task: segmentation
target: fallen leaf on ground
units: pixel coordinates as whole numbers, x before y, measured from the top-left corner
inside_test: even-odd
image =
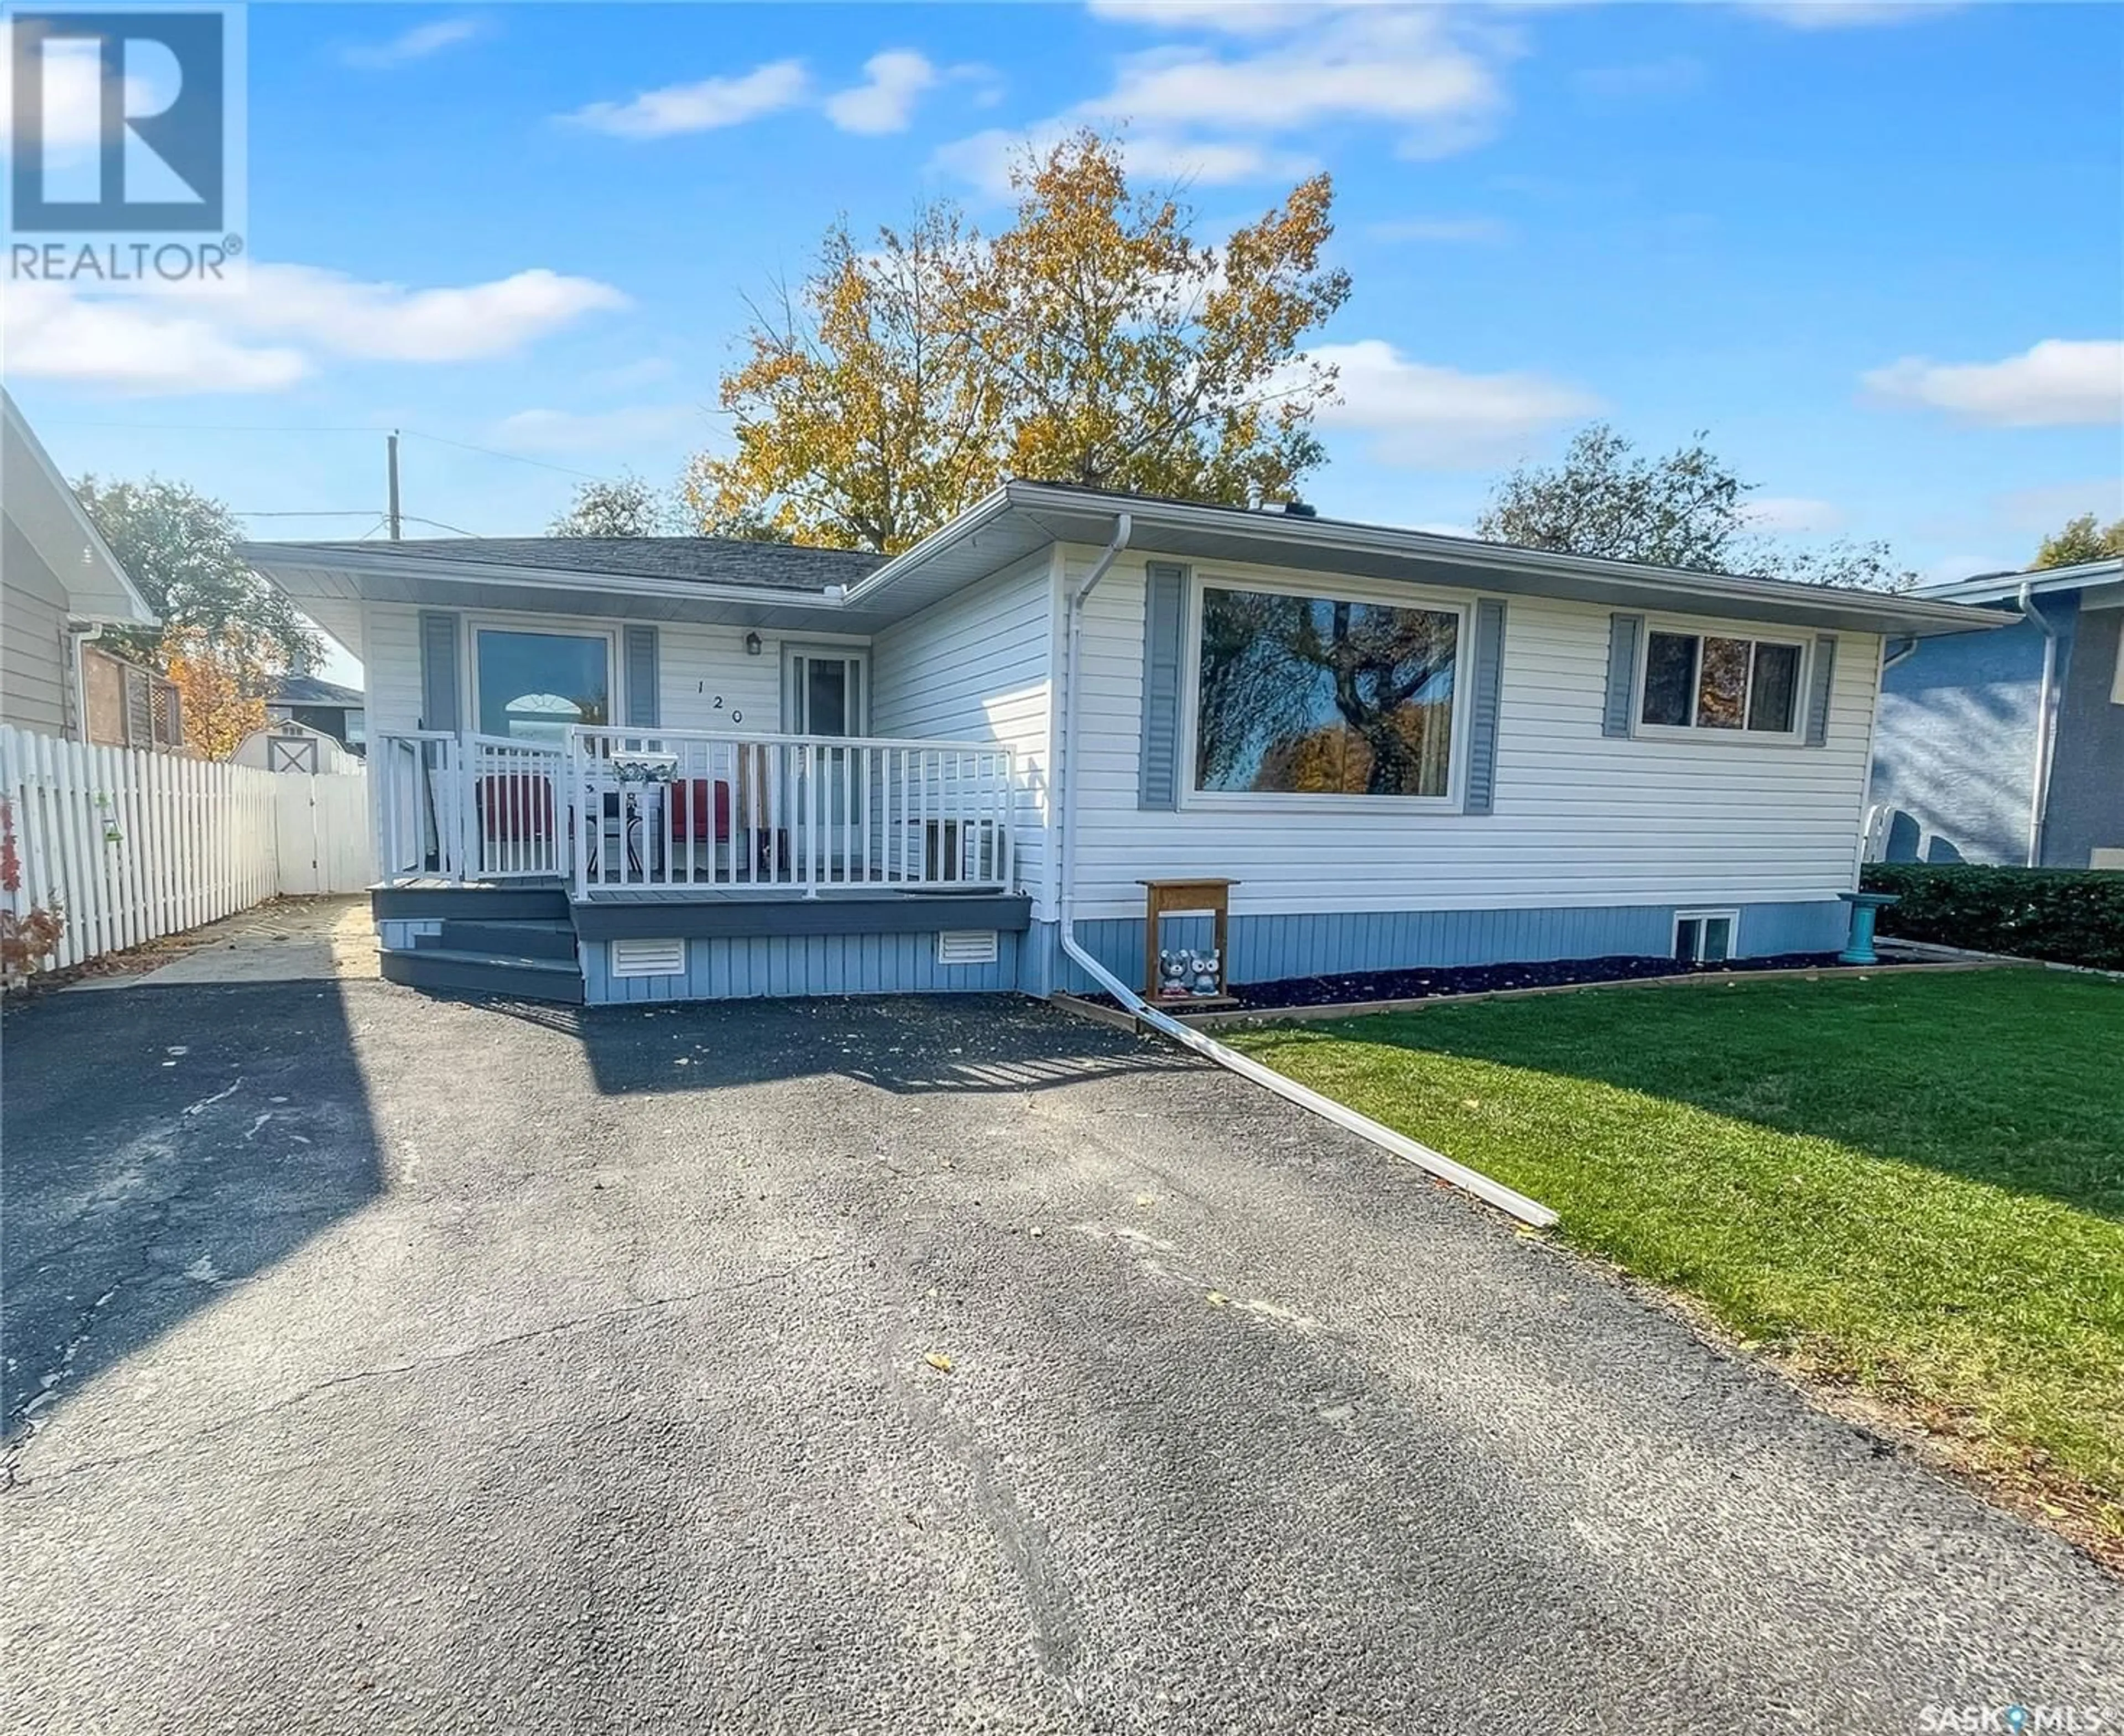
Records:
[[[948,1375],[954,1372],[954,1366],[951,1358],[942,1352],[931,1351],[924,1354],[923,1360],[927,1365],[940,1372]]]
[[[1230,1299],[1222,1293],[1213,1290],[1207,1293],[1205,1300],[1210,1306],[1219,1307],[1226,1306]]]

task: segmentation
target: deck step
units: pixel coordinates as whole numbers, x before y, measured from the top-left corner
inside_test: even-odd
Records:
[[[574,965],[576,960],[576,936],[572,922],[562,920],[489,921],[445,917],[440,921],[439,934],[416,937],[416,949],[558,960]]]
[[[565,1004],[582,1004],[585,983],[580,969],[572,959],[565,963],[554,959],[426,948],[416,950],[383,950],[378,955],[380,974],[388,980],[419,988],[456,992],[486,992]]]
[[[372,910],[376,919],[453,919],[473,921],[565,920],[570,910],[567,892],[556,886],[484,885],[380,886],[371,888]]]

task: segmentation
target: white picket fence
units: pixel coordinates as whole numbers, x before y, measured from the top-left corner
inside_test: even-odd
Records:
[[[366,775],[280,773],[167,753],[85,744],[0,725],[0,799],[8,803],[21,884],[0,894],[20,914],[38,906],[62,911],[64,927],[48,966],[63,967],[231,915],[281,893],[359,892],[374,880]]]

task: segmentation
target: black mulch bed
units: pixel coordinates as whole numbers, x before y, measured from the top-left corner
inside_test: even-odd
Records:
[[[1884,966],[1841,966],[1833,953],[1816,953],[1744,958],[1714,965],[1686,966],[1668,958],[1629,955],[1496,965],[1427,969],[1301,978],[1232,986],[1230,992],[1245,1011],[1417,999],[1516,989],[1590,984],[1680,975],[1788,969],[1876,969]],[[1163,1009],[1185,1015],[1187,1006],[1167,1002]],[[1111,1006],[1110,995],[1083,997]]]

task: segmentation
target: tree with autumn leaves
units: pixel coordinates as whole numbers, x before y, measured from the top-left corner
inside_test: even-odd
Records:
[[[721,382],[721,402],[735,420],[735,451],[693,460],[683,491],[703,530],[889,552],[908,547],[1011,476],[1247,505],[1286,495],[1324,457],[1310,421],[1336,392],[1333,369],[1309,359],[1302,344],[1349,296],[1348,274],[1320,263],[1332,228],[1330,178],[1315,176],[1219,246],[1195,238],[1192,213],[1174,196],[1130,188],[1117,141],[1084,130],[1014,167],[1015,219],[1001,234],[985,237],[948,204],[934,203],[862,246],[843,222],[828,232],[817,270],[769,314],[756,310],[745,361]]]
[[[308,669],[322,653],[322,644],[287,597],[262,579],[240,556],[240,528],[225,504],[183,484],[150,476],[145,482],[105,482],[90,475],[75,484],[77,495],[120,565],[162,621],[160,627],[112,630],[115,650],[166,674],[181,689],[186,746],[208,758],[226,758],[247,734],[266,723],[266,694],[280,674]]]

